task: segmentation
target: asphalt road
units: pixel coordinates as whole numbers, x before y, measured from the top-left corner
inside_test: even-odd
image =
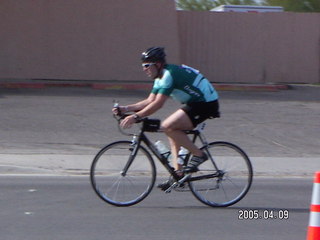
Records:
[[[117,240],[130,239],[134,240],[165,239],[189,239],[210,240],[215,239],[262,240],[279,239],[284,240],[305,239],[308,226],[309,209],[312,187],[312,182],[308,179],[293,178],[269,179],[260,178],[255,181],[249,194],[237,204],[228,208],[211,208],[202,204],[194,198],[190,192],[182,193],[174,192],[166,194],[156,189],[142,202],[135,206],[119,208],[109,205],[98,198],[92,190],[87,177],[50,177],[30,176],[26,177],[1,176],[0,181],[0,196],[1,204],[0,221],[1,239],[10,240],[26,239],[41,240],[87,240],[108,239]],[[269,218],[247,219],[252,211],[258,211],[260,217],[264,212],[269,214]],[[280,219],[280,214],[284,212],[289,214]],[[272,213],[278,218],[276,220],[270,217]]]

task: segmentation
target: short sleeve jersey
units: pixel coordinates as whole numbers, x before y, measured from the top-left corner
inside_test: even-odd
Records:
[[[154,82],[153,88],[151,92],[155,94],[159,94],[158,93],[170,96],[174,99],[182,103],[201,102],[208,102],[213,101],[218,99],[218,95],[216,91],[210,82],[197,70],[192,68],[185,65],[180,66],[171,64],[167,64],[164,69],[163,74],[161,78],[156,78]]]

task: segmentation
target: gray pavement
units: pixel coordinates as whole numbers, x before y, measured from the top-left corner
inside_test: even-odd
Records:
[[[237,204],[227,208],[211,208],[201,203],[189,192],[174,192],[166,194],[159,190],[152,191],[148,197],[138,204],[130,207],[116,208],[102,201],[94,194],[87,177],[51,176],[6,176],[0,176],[0,197],[2,205],[0,222],[1,239],[8,240],[95,240],[100,239],[123,240],[161,240],[166,239],[183,240],[187,239],[208,240],[214,239],[261,240],[279,239],[283,240],[306,239],[306,233],[310,211],[310,201],[312,190],[312,181],[307,178],[303,179],[299,178],[272,179],[260,178],[255,179],[249,193]],[[246,219],[249,213],[257,211],[262,218],[264,212],[271,213],[279,218]],[[280,219],[278,213],[287,211],[289,218]],[[246,217],[241,218],[241,213],[246,212]]]
[[[88,174],[91,162],[96,152],[104,145],[113,141],[127,138],[117,131],[115,123],[110,113],[112,100],[116,99],[124,104],[139,100],[147,95],[146,85],[140,89],[134,89],[127,85],[107,87],[103,85],[74,85],[67,84],[53,85],[45,84],[40,86],[32,82],[24,82],[24,85],[9,85],[1,84],[0,93],[1,119],[0,126],[0,174],[34,174],[55,175]],[[320,86],[293,85],[289,88],[277,85],[271,87],[240,85],[230,85],[219,88],[222,118],[208,121],[206,131],[207,140],[217,140],[230,141],[238,145],[246,151],[251,158],[256,176],[307,177],[313,177],[315,171],[320,171],[320,141],[319,137],[320,123]],[[155,117],[163,118],[180,106],[176,103],[170,100],[164,108],[157,113]],[[163,135],[155,134],[150,137],[164,139]],[[160,165],[158,171],[163,172]]]

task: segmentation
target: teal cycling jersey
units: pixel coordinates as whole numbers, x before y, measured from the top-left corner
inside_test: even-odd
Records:
[[[151,92],[155,94],[159,94],[158,93],[170,96],[174,99],[182,103],[201,102],[208,102],[213,101],[218,99],[218,95],[216,91],[210,82],[197,70],[188,66],[184,65],[179,66],[171,64],[167,64],[163,70],[163,74],[161,78],[156,78],[154,82],[153,88]]]

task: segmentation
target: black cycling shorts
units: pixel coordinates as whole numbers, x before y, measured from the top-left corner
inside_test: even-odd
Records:
[[[219,105],[218,99],[214,101],[208,102],[197,102],[189,103],[185,105],[181,108],[189,117],[195,128],[199,123],[200,123],[204,121],[209,118],[220,118]]]

